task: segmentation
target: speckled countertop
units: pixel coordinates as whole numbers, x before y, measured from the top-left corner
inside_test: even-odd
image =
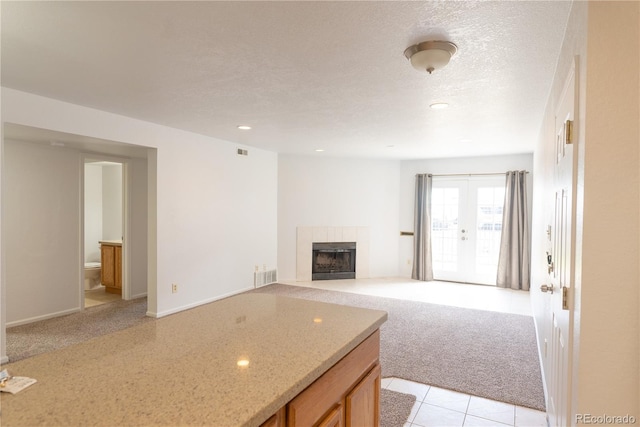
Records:
[[[35,378],[39,382],[15,395],[1,393],[0,424],[4,426],[91,426],[197,425],[202,426],[256,426],[262,423],[377,329],[387,318],[386,312],[349,307],[267,294],[251,293],[228,298],[59,350],[5,365],[12,375]],[[238,366],[238,360],[248,360],[248,366]]]
[[[98,243],[101,244],[113,246],[122,246],[122,240],[102,240]]]

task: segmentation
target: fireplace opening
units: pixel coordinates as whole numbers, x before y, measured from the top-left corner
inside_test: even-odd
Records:
[[[354,279],[355,279],[356,242],[330,242],[328,243],[313,243],[312,268],[312,280]]]

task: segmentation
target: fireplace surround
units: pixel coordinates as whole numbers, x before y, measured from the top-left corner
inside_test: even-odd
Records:
[[[356,260],[356,279],[369,278],[370,239],[369,234],[369,227],[365,226],[298,226],[296,229],[296,245],[295,274],[296,280],[301,282],[312,281],[312,247],[314,242],[320,243],[337,242],[356,242],[357,247]]]
[[[314,242],[312,246],[312,280],[354,279],[356,276],[356,242]]]

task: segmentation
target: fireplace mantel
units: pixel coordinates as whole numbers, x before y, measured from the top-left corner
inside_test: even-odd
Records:
[[[296,249],[297,253],[296,262],[296,281],[312,281],[312,251],[313,243],[342,242],[356,242],[357,246],[356,259],[356,278],[369,278],[369,227],[361,227],[357,226],[349,227],[310,227],[302,226],[297,228],[297,242]]]

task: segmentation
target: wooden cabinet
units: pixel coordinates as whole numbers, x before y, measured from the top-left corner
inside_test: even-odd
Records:
[[[259,427],[285,427],[286,417],[286,407],[283,407],[275,414],[266,421]]]
[[[286,405],[286,427],[307,427],[311,426],[324,427],[374,427],[379,426],[380,409],[379,405],[380,395],[381,370],[379,362],[379,331],[376,331],[290,402]]]
[[[105,287],[105,291],[109,293],[120,294],[122,293],[122,244],[117,242],[101,241],[101,282]]]

